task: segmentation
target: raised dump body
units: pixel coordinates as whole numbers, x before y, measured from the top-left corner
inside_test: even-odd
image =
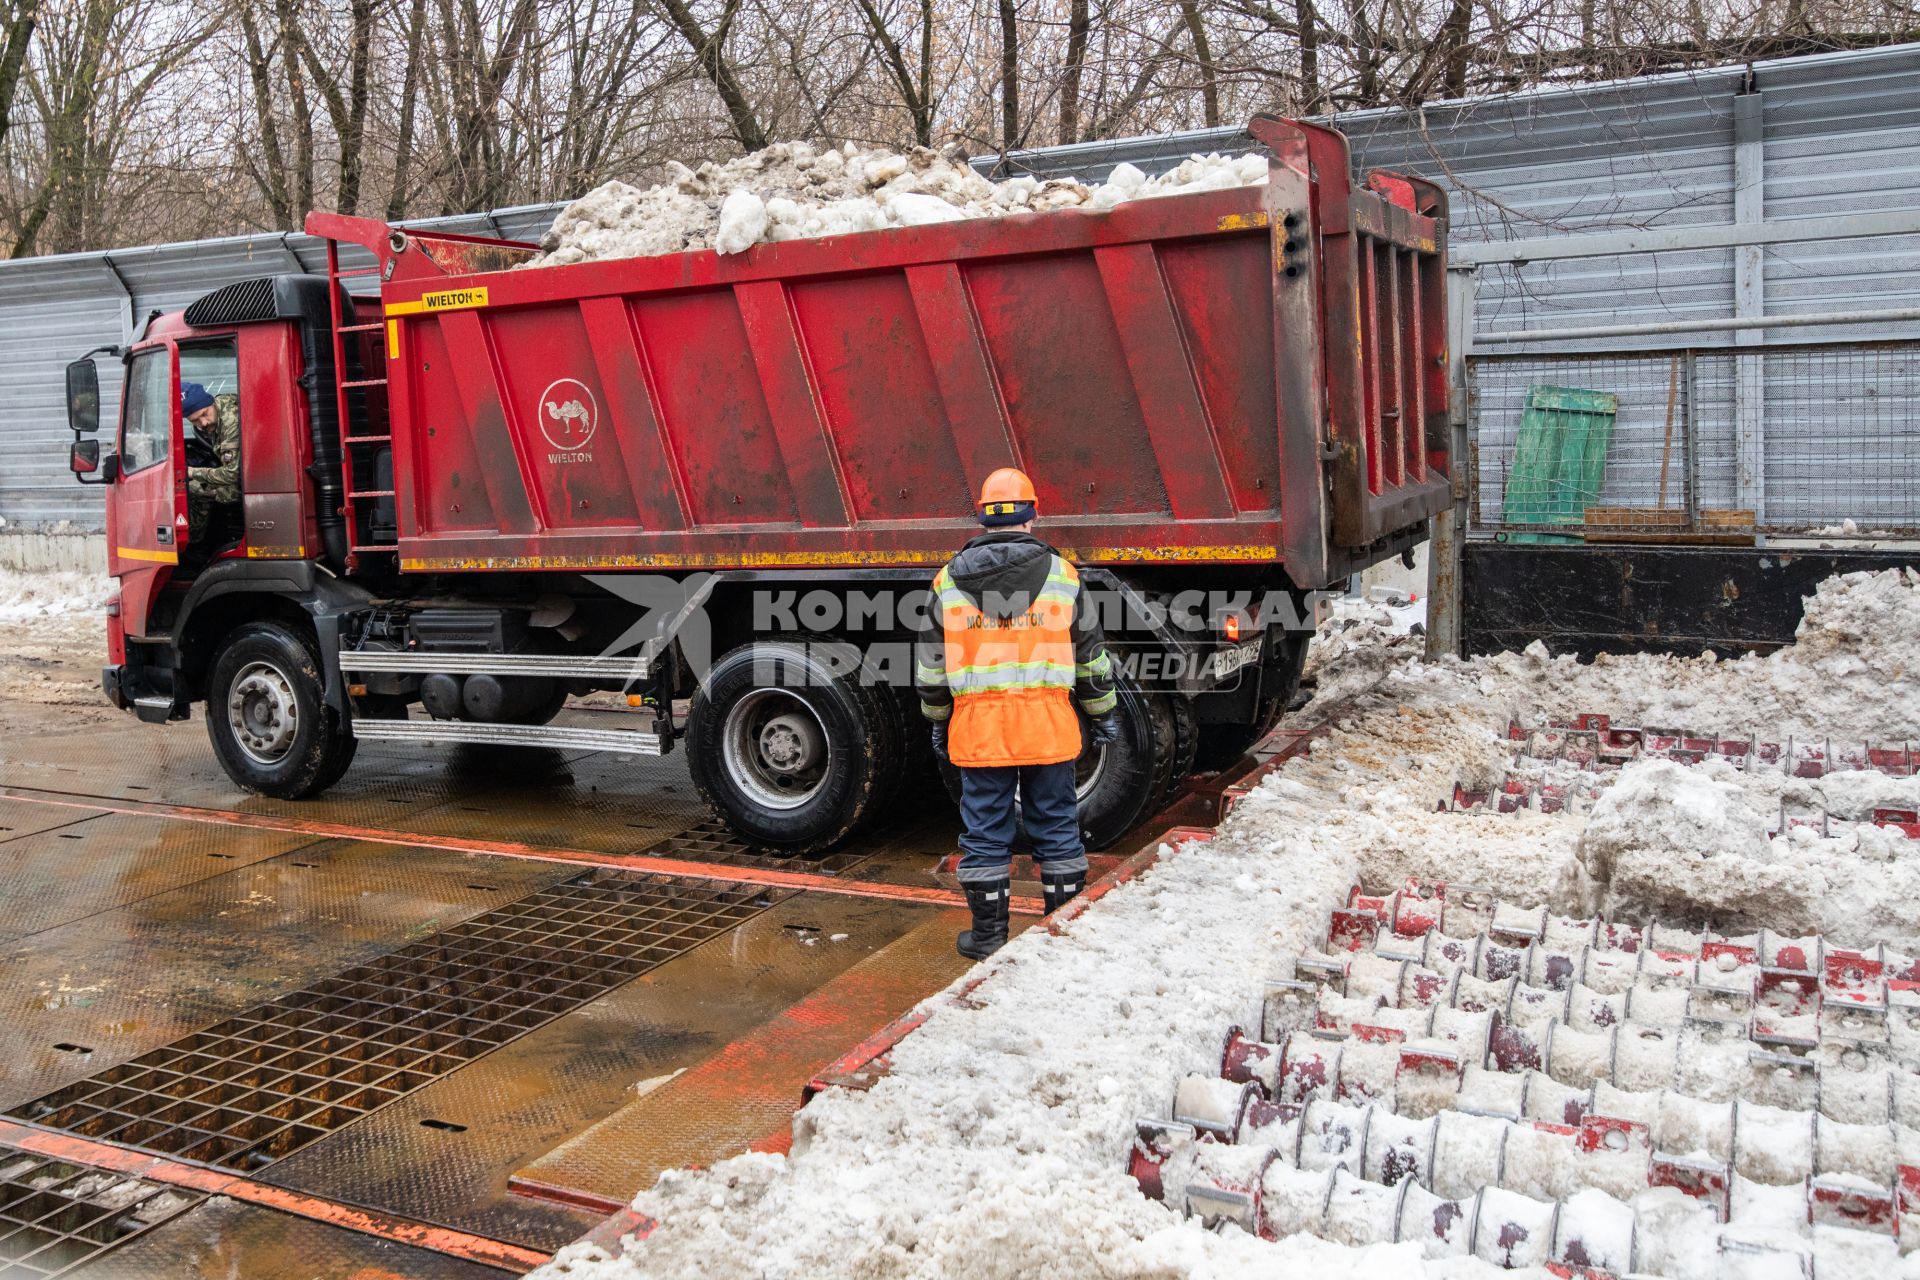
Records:
[[[391,233],[386,225],[316,213],[310,232],[363,243],[380,258],[400,568],[414,570],[937,564],[952,552],[982,477],[1011,462],[1032,474],[1050,534],[1084,564],[1198,560],[1282,564],[1296,586],[1315,587],[1385,553],[1385,540],[1440,509],[1447,490],[1443,195],[1428,182],[1381,174],[1354,188],[1345,140],[1331,130],[1262,117],[1251,128],[1273,156],[1265,185],[1136,200],[1100,214],[1072,210],[757,246],[734,257],[705,252],[564,266],[472,271],[526,261],[533,247]],[[385,491],[385,469],[361,466],[357,486]]]

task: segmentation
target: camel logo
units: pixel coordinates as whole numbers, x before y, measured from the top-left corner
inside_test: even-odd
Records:
[[[588,387],[577,379],[561,378],[551,383],[541,395],[537,411],[538,418],[543,434],[556,451],[548,455],[549,463],[592,462],[592,454],[584,451],[597,427],[597,401]]]

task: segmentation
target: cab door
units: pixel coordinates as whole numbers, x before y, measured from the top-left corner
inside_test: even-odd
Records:
[[[128,635],[147,636],[153,602],[173,574],[187,533],[186,466],[175,347],[169,343],[138,350],[128,364],[122,403],[117,469],[109,525],[109,569],[121,583],[123,624]]]

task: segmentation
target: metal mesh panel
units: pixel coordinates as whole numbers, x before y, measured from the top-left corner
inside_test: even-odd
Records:
[[[1902,530],[1920,526],[1920,344],[1877,344],[1856,347],[1769,351],[1764,370],[1766,500],[1761,523],[1778,527],[1831,526],[1851,518],[1863,534],[1879,529]]]
[[[241,1170],[261,1168],[753,916],[769,902],[760,892],[650,875],[592,871],[499,908],[18,1107],[9,1115],[87,1136]]]
[[[1517,540],[1603,539],[1611,535],[1727,538],[1755,534],[1907,534],[1920,529],[1920,342],[1714,347],[1623,353],[1476,356],[1469,359],[1473,530]]]
[[[119,1243],[172,1218],[201,1202],[205,1197],[117,1173],[90,1169],[38,1156],[9,1147],[0,1147],[0,1280],[63,1274]]]

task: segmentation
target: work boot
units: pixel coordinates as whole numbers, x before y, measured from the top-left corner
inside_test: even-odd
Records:
[[[1009,881],[1004,879],[996,882],[962,885],[972,917],[972,927],[957,934],[956,945],[959,954],[973,960],[984,960],[1007,942],[1010,896]]]
[[[1084,885],[1086,871],[1059,872],[1042,870],[1041,876],[1046,914],[1051,914],[1080,893]]]

